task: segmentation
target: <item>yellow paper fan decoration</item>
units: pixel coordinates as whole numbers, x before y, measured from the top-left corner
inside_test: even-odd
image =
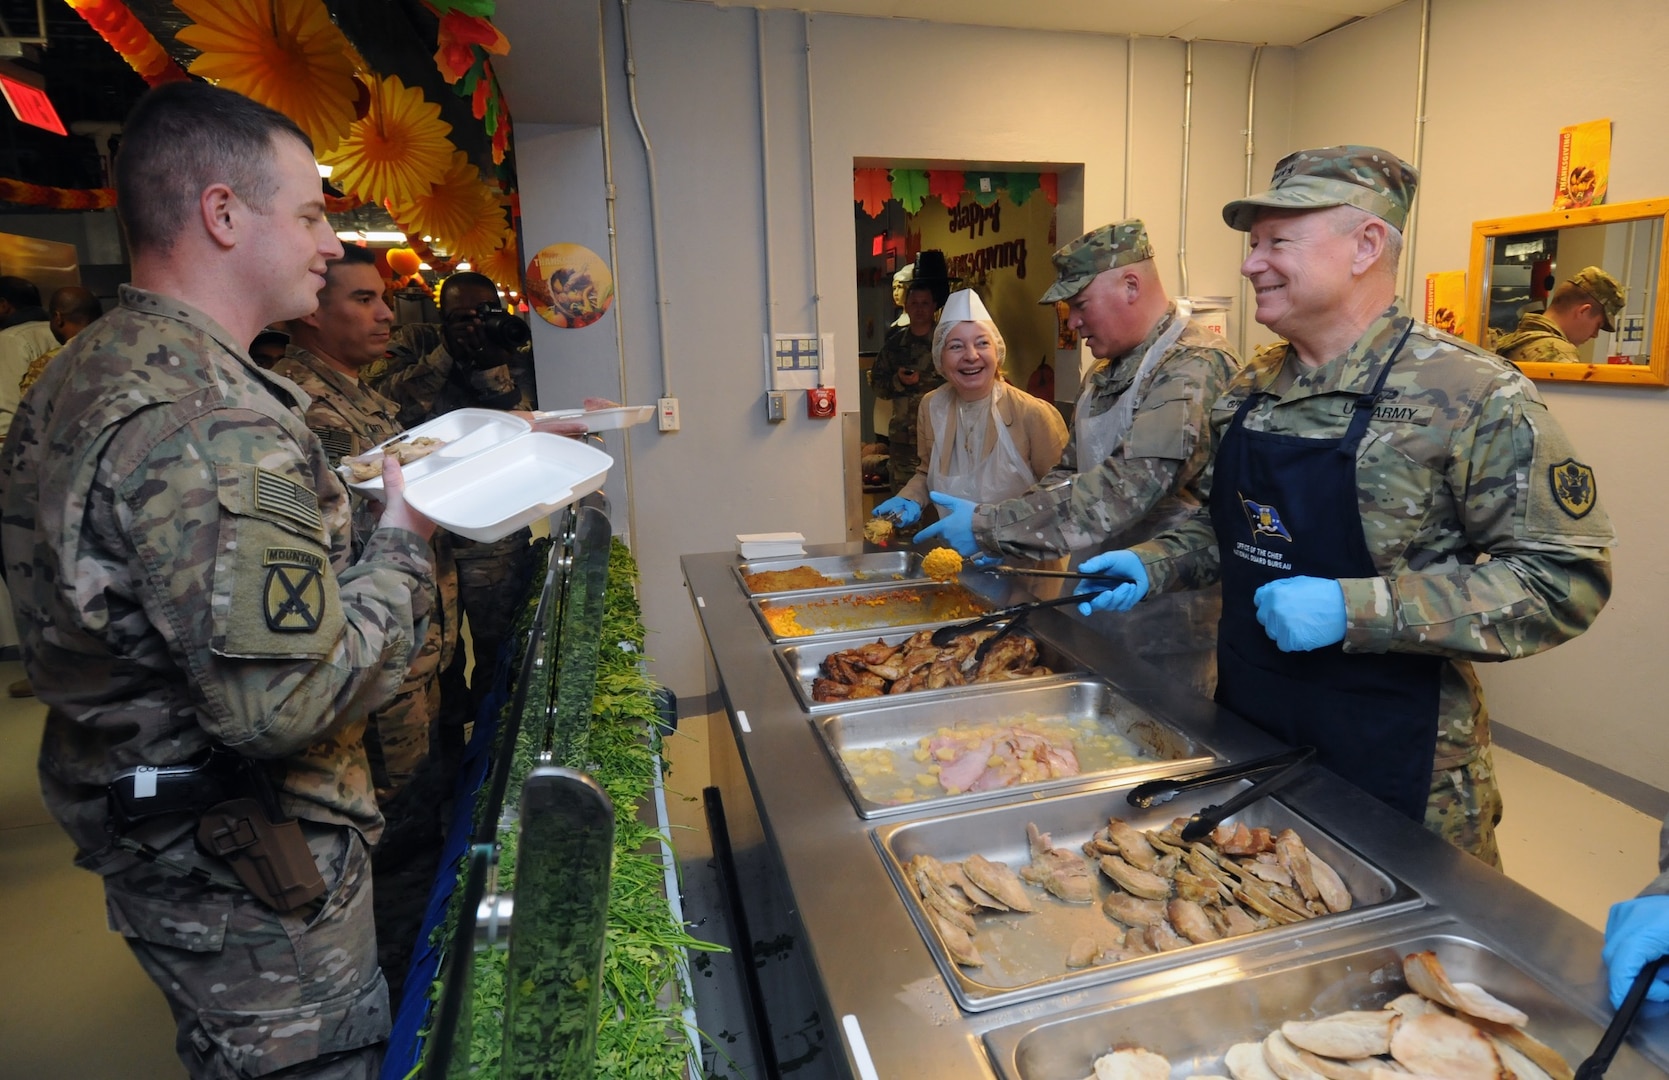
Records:
[[[452,127],[441,119],[439,106],[427,101],[419,88],[407,88],[397,76],[376,79],[367,115],[351,124],[347,133],[333,150],[318,155],[320,162],[333,166],[332,182],[345,191],[369,201],[407,205],[428,192],[446,171],[454,148],[448,137]]]
[[[316,154],[335,146],[353,123],[357,88],[354,80],[353,51],[321,0],[178,0],[175,6],[195,23],[177,31],[176,39],[202,52],[190,65],[191,73],[277,110],[294,120],[313,140]]]
[[[502,288],[515,291],[519,294],[523,292],[522,267],[515,235],[507,230],[503,245],[472,264],[477,271],[489,277]]]
[[[452,154],[450,167],[430,191],[409,202],[389,204],[391,214],[407,234],[434,236],[448,251],[470,255],[493,250],[502,240],[506,219],[502,208],[464,152],[458,151]]]

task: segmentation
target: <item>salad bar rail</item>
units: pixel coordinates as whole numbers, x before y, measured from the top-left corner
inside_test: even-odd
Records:
[[[750,593],[733,552],[684,556],[685,581],[708,647],[708,679],[727,720],[710,728],[712,774],[726,835],[713,840],[734,865],[730,900],[746,928],[746,942],[794,962],[764,965],[744,951],[738,962],[758,971],[757,1006],[770,1030],[755,1032],[764,1059],[756,1076],[1079,1080],[1094,1073],[1094,1058],[1118,1047],[1141,1046],[1169,1055],[1178,1078],[1223,1070],[1220,1055],[1231,1043],[1260,1038],[1284,1021],[1382,1005],[1402,991],[1400,961],[1408,952],[1434,952],[1456,980],[1473,981],[1531,1014],[1527,1031],[1577,1064],[1593,1050],[1609,1021],[1599,933],[1317,767],[1243,813],[1250,825],[1292,825],[1349,883],[1356,906],[1305,922],[1100,966],[1041,974],[1019,960],[963,968],[946,954],[926,905],[916,901],[907,866],[918,851],[959,859],[975,848],[1026,867],[1026,826],[1057,829],[1055,844],[1077,849],[1070,822],[1082,821],[1080,836],[1120,814],[1145,829],[1230,797],[1238,787],[1200,790],[1149,810],[1132,809],[1123,796],[1141,780],[1257,759],[1285,748],[1141,659],[1116,637],[1116,623],[1095,623],[1060,610],[1037,612],[1027,626],[1046,652],[1076,661],[1060,679],[1098,679],[1136,710],[1168,727],[1182,752],[1134,769],[990,791],[975,799],[905,801],[864,818],[849,760],[823,727],[843,717],[810,709],[798,683],[808,674],[778,652],[786,639],[809,654],[830,638],[768,634],[763,613],[771,598]],[[1659,1080],[1669,1073],[1669,1007],[1644,1010],[1609,1071],[1616,1078]],[[965,571],[960,582],[991,609],[1033,598],[1016,579]],[[950,724],[1008,688],[977,686],[926,694]],[[856,544],[813,547],[802,561],[863,559]],[[849,703],[853,731],[868,709],[903,707],[904,697]],[[1030,915],[991,921],[1018,941]],[[860,587],[886,590],[925,583],[888,580]],[[845,645],[864,641],[847,627]]]

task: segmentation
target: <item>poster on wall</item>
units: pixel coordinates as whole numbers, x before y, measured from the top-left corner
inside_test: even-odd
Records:
[[[595,322],[608,310],[614,297],[614,284],[608,264],[601,256],[583,245],[571,243],[555,243],[543,247],[528,264],[526,279],[526,296],[534,311],[547,322],[559,328],[580,328]]]
[[[1441,331],[1458,337],[1464,335],[1465,285],[1466,273],[1463,269],[1429,273],[1426,277],[1425,322]]]
[[[1557,156],[1558,168],[1553,209],[1561,210],[1604,204],[1607,191],[1611,142],[1611,121],[1607,118],[1564,127],[1560,131]]]

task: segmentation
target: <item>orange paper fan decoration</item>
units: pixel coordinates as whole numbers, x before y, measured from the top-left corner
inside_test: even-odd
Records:
[[[388,209],[407,234],[432,235],[448,250],[472,255],[493,250],[501,242],[506,223],[503,209],[465,153],[458,151],[452,154],[450,166],[431,190],[408,202],[391,202]]]
[[[454,148],[448,137],[452,126],[441,120],[439,107],[427,101],[419,88],[407,88],[398,77],[377,78],[366,115],[353,123],[335,149],[318,155],[320,162],[333,166],[332,181],[343,190],[371,201],[406,205],[427,194],[447,169]]]
[[[335,146],[352,124],[357,93],[351,48],[321,0],[178,0],[175,6],[194,21],[177,32],[176,39],[202,52],[190,65],[191,73],[273,108],[294,120],[313,139],[316,154]]]

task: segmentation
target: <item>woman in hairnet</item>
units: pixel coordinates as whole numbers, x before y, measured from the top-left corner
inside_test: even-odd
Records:
[[[1006,352],[1004,341],[979,296],[969,289],[949,295],[931,339],[933,364],[947,382],[922,398],[917,429],[920,464],[900,494],[878,505],[873,513],[909,527],[918,521],[932,491],[984,503],[999,501],[1021,494],[1058,463],[1069,436],[1066,427],[1054,406],[1008,385],[999,371]]]

